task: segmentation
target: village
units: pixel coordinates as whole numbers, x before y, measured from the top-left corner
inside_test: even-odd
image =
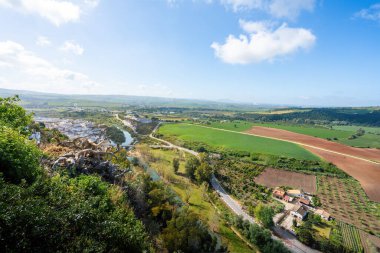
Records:
[[[332,220],[331,215],[326,211],[316,206],[315,196],[309,193],[305,192],[301,189],[293,189],[285,190],[281,188],[277,187],[273,191],[272,195],[274,199],[282,203],[285,207],[283,211],[274,217],[274,223],[284,229],[288,231],[294,235],[296,235],[295,226],[299,226],[307,217],[310,212],[321,217],[322,220],[328,221]]]

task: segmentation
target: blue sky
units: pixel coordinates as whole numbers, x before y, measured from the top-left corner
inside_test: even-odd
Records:
[[[240,102],[301,105],[342,106],[380,105],[380,2],[359,0],[155,0],[0,0],[0,88],[8,88],[62,93],[91,94],[116,94],[240,101]]]

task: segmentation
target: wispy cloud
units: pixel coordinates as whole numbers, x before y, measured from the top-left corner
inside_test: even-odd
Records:
[[[267,13],[276,18],[285,18],[293,20],[297,18],[302,11],[313,11],[315,6],[316,0],[220,0],[222,4],[228,7],[231,7],[233,11],[237,12],[241,11],[254,10],[262,11]]]
[[[51,42],[47,37],[43,36],[38,36],[37,41],[36,39],[36,44],[39,46],[43,47],[51,45]]]
[[[363,9],[356,13],[355,13],[354,17],[370,20],[375,21],[380,21],[380,3],[376,3],[378,4],[375,4],[366,9]]]
[[[26,13],[37,15],[49,21],[55,25],[59,26],[66,23],[78,21],[86,8],[93,8],[97,6],[100,0],[86,0],[82,1],[62,0],[0,0],[0,7],[3,7],[12,9]]]
[[[79,44],[74,41],[66,41],[60,48],[60,50],[65,52],[72,53],[78,55],[82,55],[84,51],[83,47],[79,45]]]
[[[0,68],[7,68],[5,78],[8,77],[10,88],[29,89],[44,91],[70,93],[87,93],[95,90],[99,91],[101,85],[91,79],[86,75],[82,73],[66,69],[60,68],[56,66],[47,60],[38,56],[33,52],[25,49],[23,45],[13,41],[0,41]]]
[[[314,45],[316,38],[314,34],[309,30],[302,28],[291,28],[285,22],[280,26],[275,27],[273,23],[268,21],[260,22],[248,22],[240,19],[240,26],[247,34],[242,34],[237,37],[233,35],[228,36],[224,44],[214,42],[211,46],[214,50],[215,55],[224,62],[232,64],[242,64],[257,63],[265,61],[272,61],[280,57],[294,53],[302,49],[309,49]]]

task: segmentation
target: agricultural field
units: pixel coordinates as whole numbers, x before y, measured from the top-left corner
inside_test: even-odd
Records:
[[[225,190],[235,197],[243,206],[247,207],[249,211],[259,203],[264,203],[273,207],[275,211],[282,208],[282,204],[272,199],[272,193],[271,189],[255,183],[254,178],[264,171],[265,166],[246,161],[236,158],[229,158],[215,161],[213,165],[215,175]]]
[[[223,130],[212,129],[197,125],[183,124],[167,124],[160,127],[158,133],[162,135],[166,138],[173,138],[186,142],[194,142],[203,143],[215,149],[222,150],[246,151],[252,153],[258,153],[279,156],[290,157],[302,160],[318,160],[320,159],[310,152],[295,144],[286,142],[273,140],[266,138],[256,137],[238,133],[222,131]]]
[[[380,128],[374,127],[350,126],[334,126],[330,127],[309,125],[294,125],[283,123],[256,123],[245,121],[240,121],[237,120],[233,121],[224,121],[210,122],[207,126],[229,130],[243,132],[248,130],[255,126],[272,128],[286,130],[292,132],[329,140],[354,147],[367,148],[380,148]],[[364,130],[365,134],[354,139],[352,137],[360,128]]]
[[[307,174],[287,171],[268,168],[257,177],[253,180],[258,184],[271,188],[282,186],[287,186],[291,187],[295,189],[302,189],[309,193],[315,194],[317,189],[316,188],[316,176]]]
[[[338,139],[344,139],[348,138],[356,132],[352,131],[330,129],[325,127],[320,126],[300,125],[279,124],[271,123],[255,123],[254,126],[268,127],[273,128],[285,130],[297,133],[325,139],[330,138],[328,139],[334,140],[334,138]]]
[[[351,136],[356,132],[353,130],[348,130],[332,129],[325,127],[321,126],[303,125],[294,125],[282,123],[283,124],[271,123],[256,123],[245,121],[221,121],[217,122],[211,122],[208,126],[212,127],[219,128],[236,131],[246,131],[250,129],[254,126],[257,126],[273,128],[285,130],[293,132],[307,135],[325,139],[329,138],[332,139],[336,138],[339,139],[344,139]]]
[[[355,252],[359,252],[357,253],[363,252],[363,248],[359,230],[353,226],[339,221],[337,221],[337,226],[336,233],[338,233],[338,238],[340,238],[343,244],[346,247],[353,250]]]
[[[320,199],[323,208],[329,212],[335,219],[355,226],[358,228],[370,233],[380,236],[380,204],[369,200],[359,183],[355,180],[350,178],[346,179],[342,179],[333,177],[321,176],[317,176],[318,188],[317,194]]]

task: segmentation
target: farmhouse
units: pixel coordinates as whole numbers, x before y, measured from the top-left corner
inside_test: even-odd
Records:
[[[288,190],[287,193],[289,196],[294,197],[301,197],[305,194],[304,193],[302,189],[298,190],[300,189],[296,189],[294,190]]]
[[[322,209],[317,209],[315,212],[315,214],[322,216],[320,217],[326,220],[327,222],[330,218],[330,214],[329,213]]]
[[[288,203],[293,201],[294,198],[287,195],[286,195],[283,200],[286,202],[288,202]]]
[[[283,199],[284,198],[286,194],[285,191],[284,191],[280,189],[275,189],[273,193],[273,197],[280,199]]]
[[[294,207],[291,212],[292,215],[302,220],[305,218],[308,212],[307,208],[303,206],[297,205],[295,206]]]
[[[299,199],[299,202],[300,204],[310,206],[310,202],[311,204],[310,200],[302,197]]]

